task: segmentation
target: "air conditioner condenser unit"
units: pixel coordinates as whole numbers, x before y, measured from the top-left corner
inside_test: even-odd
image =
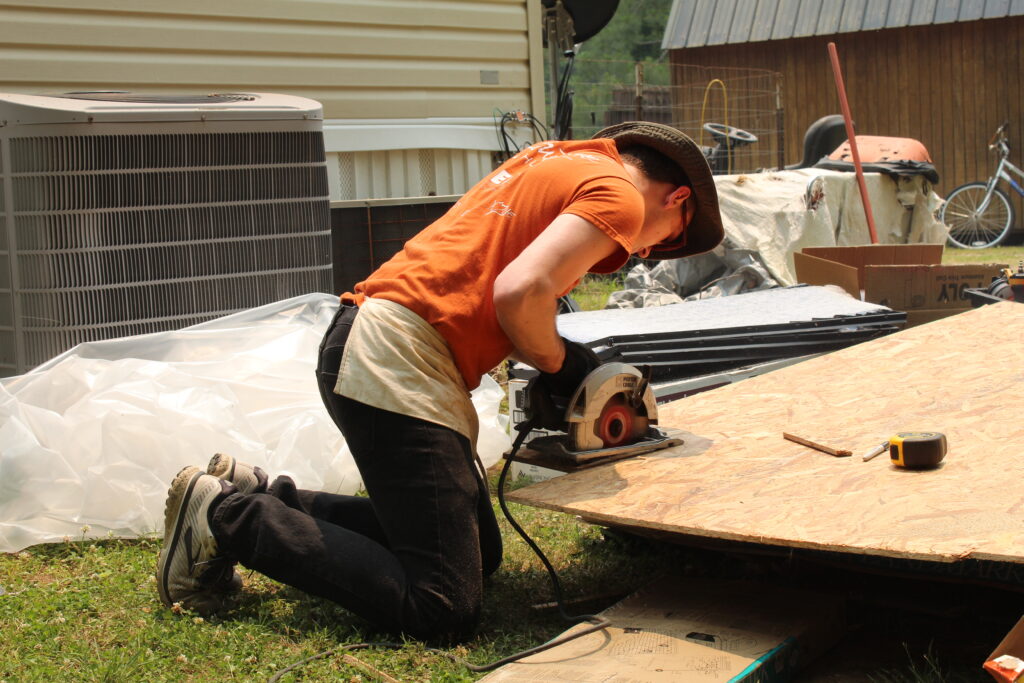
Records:
[[[186,96],[101,92],[52,96],[0,94],[0,376],[19,374],[81,342],[173,329],[309,292],[331,290],[331,253],[328,187],[320,105],[311,99],[258,93]]]

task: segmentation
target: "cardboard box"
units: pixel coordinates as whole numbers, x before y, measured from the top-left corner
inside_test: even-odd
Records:
[[[971,304],[965,293],[966,288],[985,288],[1005,265],[990,264],[941,265],[943,246],[931,244],[908,245],[870,245],[847,247],[808,247],[793,255],[797,278],[800,282],[815,285],[838,285],[857,298],[901,311],[929,311],[909,320],[907,326],[944,317],[938,311],[952,312],[970,308]]]
[[[674,577],[665,577],[600,614],[611,621],[611,626],[500,668],[481,680],[490,683],[521,683],[543,681],[669,683],[783,682],[791,679],[796,672],[840,640],[845,630],[843,600],[836,596],[786,588],[761,586],[750,582]],[[589,625],[585,624],[571,628],[567,634]]]
[[[1022,617],[1015,626],[995,649],[985,662],[983,668],[997,681],[1001,683],[1016,683],[1024,680],[1024,617]]]

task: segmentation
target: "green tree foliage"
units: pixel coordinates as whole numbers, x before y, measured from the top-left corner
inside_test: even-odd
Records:
[[[671,6],[673,0],[620,0],[619,7],[607,26],[595,36],[581,46],[579,53],[581,59],[594,60],[620,60],[632,62],[658,62],[661,58],[662,52],[661,45]]]
[[[668,85],[670,76],[666,57],[660,47],[673,0],[621,0],[616,13],[606,26],[596,35],[579,46],[570,89],[574,90],[573,137],[579,139],[588,137],[607,123],[606,112],[611,108],[631,107],[633,89],[636,81],[636,63],[643,63],[643,82],[652,85]]]

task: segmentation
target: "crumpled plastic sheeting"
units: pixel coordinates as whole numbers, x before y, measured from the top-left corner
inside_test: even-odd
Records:
[[[623,283],[623,289],[610,295],[605,308],[635,308],[666,305],[690,301],[731,295],[780,286],[760,262],[757,254],[749,250],[719,247],[715,251],[692,258],[662,261],[652,268],[640,262],[629,271]]]
[[[164,505],[169,482],[181,467],[192,464],[204,467],[215,452],[225,452],[266,469],[271,475],[288,474],[303,488],[343,493],[356,493],[362,482],[343,439],[323,407],[313,373],[320,339],[338,307],[337,296],[309,294],[176,331],[79,345],[25,375],[0,381],[0,552],[12,552],[39,543],[86,537],[133,537],[162,530]],[[486,466],[495,463],[510,444],[499,408],[504,391],[487,375],[472,397],[482,423],[478,451]]]

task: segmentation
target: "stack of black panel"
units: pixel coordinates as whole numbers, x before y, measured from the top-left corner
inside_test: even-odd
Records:
[[[604,362],[622,362],[637,366],[646,365],[651,367],[653,381],[687,378],[780,359],[829,352],[894,332],[902,328],[906,319],[905,313],[890,311],[883,313],[868,313],[784,324],[739,327],[675,333],[629,334],[610,336],[587,343]]]
[[[898,331],[905,326],[906,314],[878,305],[863,302],[829,288],[798,286],[757,291],[738,295],[652,308],[608,310],[567,314],[558,317],[559,332],[565,337],[586,344],[604,361],[651,367],[651,379],[656,382],[683,379],[786,359],[826,353]]]

